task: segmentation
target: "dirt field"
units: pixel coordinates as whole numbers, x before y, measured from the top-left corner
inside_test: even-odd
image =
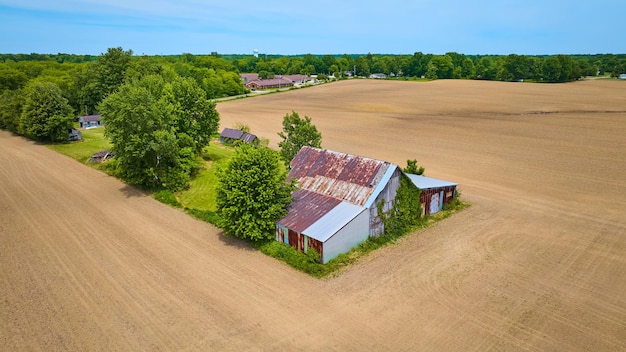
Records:
[[[276,146],[283,116],[292,110],[313,118],[326,148],[387,160],[403,165],[415,157],[430,176],[459,182],[463,198],[474,204],[469,209],[372,254],[337,277],[319,282],[219,234],[219,230],[159,203],[112,178],[30,142],[0,131],[0,350],[150,350],[179,350],[498,351],[626,351],[626,81],[589,81],[555,85],[462,81],[408,82],[348,81],[329,85],[219,104],[223,128],[242,122]]]

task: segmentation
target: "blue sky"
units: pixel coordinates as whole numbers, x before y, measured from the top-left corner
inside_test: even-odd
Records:
[[[193,53],[251,54],[254,49],[267,54],[362,54],[370,52],[384,54],[411,54],[415,52],[438,54],[453,51],[466,54],[522,54],[526,55],[565,54],[626,53],[626,6],[622,0],[571,1],[553,0],[427,0],[343,1],[319,0],[310,2],[277,0],[179,0],[0,0],[0,53],[48,53],[101,54],[111,47],[131,48],[134,53],[151,55]]]

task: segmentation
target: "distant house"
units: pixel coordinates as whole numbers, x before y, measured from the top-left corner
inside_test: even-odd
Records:
[[[220,135],[220,142],[223,144],[232,144],[237,141],[241,141],[247,143],[252,143],[256,141],[258,136],[245,132],[238,129],[225,128]]]
[[[74,128],[69,128],[68,131],[68,141],[82,141],[82,133],[78,130]]]
[[[311,80],[310,76],[304,75],[277,75],[273,78],[269,79],[259,79],[258,74],[254,73],[248,73],[244,74],[240,74],[241,79],[244,81],[244,85],[249,89],[254,90],[273,89],[290,87],[295,85],[304,84]]]
[[[619,79],[625,79],[626,81],[626,74],[620,74],[619,77]]]
[[[397,165],[383,161],[327,150],[304,146],[291,162],[288,179],[295,179],[299,189],[292,194],[292,202],[285,217],[277,221],[275,239],[305,253],[312,247],[320,253],[322,263],[326,263],[340,254],[348,251],[371,236],[378,236],[384,233],[384,225],[378,212],[388,213],[393,207],[403,172]],[[423,189],[424,199],[422,208],[435,203],[434,196],[436,190],[437,196],[449,201],[448,192],[457,186],[446,182],[442,185],[429,178],[432,184],[416,182],[425,187],[434,187],[432,192],[427,188]],[[445,188],[444,195],[440,195],[440,186],[451,187]],[[437,200],[437,212],[443,203]]]
[[[85,115],[87,116],[83,116],[79,117],[79,124],[80,128],[82,128],[86,129],[99,127],[103,126],[101,120],[101,116],[99,115]]]
[[[369,78],[372,79],[386,79],[387,77],[387,75],[383,73],[372,73],[374,74],[370,74]]]

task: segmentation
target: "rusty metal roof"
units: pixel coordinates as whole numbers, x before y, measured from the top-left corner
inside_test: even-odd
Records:
[[[341,202],[341,200],[323,195],[318,193],[312,192],[302,189],[292,193],[292,202],[290,206],[288,215],[278,221],[278,224],[284,226],[301,233],[311,225],[320,219],[329,212]]]
[[[359,206],[365,205],[372,195],[377,186],[387,174],[387,170],[395,165],[383,161],[332,151],[305,146],[298,153],[291,162],[291,168],[288,177],[297,179],[299,188],[318,193],[352,203]]]
[[[365,208],[334,198],[325,196],[321,194],[301,189],[295,192],[292,197],[292,202],[287,216],[277,222],[279,226],[283,226],[300,233],[304,234],[321,242],[324,242],[365,210]]]

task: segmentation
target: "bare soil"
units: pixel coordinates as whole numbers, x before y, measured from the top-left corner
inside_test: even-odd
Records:
[[[323,136],[323,147],[399,163],[415,158],[426,167],[426,175],[458,182],[464,198],[473,204],[470,208],[367,256],[337,276],[326,280],[315,280],[253,250],[234,239],[223,237],[219,230],[160,203],[117,180],[32,142],[0,131],[0,350],[130,350],[299,350],[482,351],[491,350],[626,351],[626,81],[588,81],[554,85],[467,81],[403,82],[356,80],[218,104],[224,128],[242,122],[276,146],[283,116],[293,110],[311,117]]]

